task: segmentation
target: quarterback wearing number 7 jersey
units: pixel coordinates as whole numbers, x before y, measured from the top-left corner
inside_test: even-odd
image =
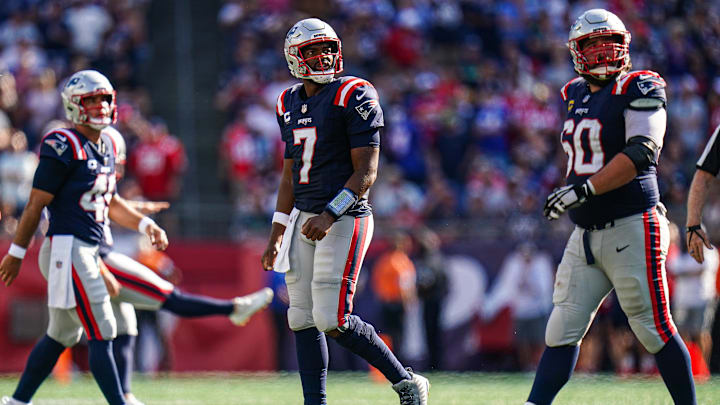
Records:
[[[631,71],[629,50],[630,34],[617,16],[603,9],[592,9],[582,14],[571,27],[568,44],[578,77],[566,84],[560,91],[568,113],[561,135],[561,143],[568,156],[566,177],[568,185],[553,191],[546,200],[544,214],[550,220],[558,219],[566,210],[576,226],[566,246],[556,277],[553,299],[554,307],[546,327],[546,345],[528,401],[532,405],[548,405],[568,379],[575,365],[581,341],[588,329],[600,304],[611,290],[615,290],[620,304],[636,337],[650,353],[654,354],[658,368],[675,403],[685,405],[695,404],[695,394],[687,349],[678,334],[670,314],[665,264],[669,243],[669,230],[664,208],[658,198],[657,167],[666,127],[666,107],[665,80],[653,71]]]
[[[319,19],[311,18],[299,22],[290,29],[285,40],[285,57],[292,75],[304,81],[283,91],[276,102],[277,119],[285,146],[284,165],[270,239],[262,260],[264,269],[284,272],[289,297],[288,322],[295,335],[298,361],[305,405],[327,404],[325,386],[328,363],[326,335],[379,369],[393,385],[403,405],[426,405],[429,384],[425,378],[403,368],[372,326],[353,314],[353,299],[359,272],[373,233],[373,219],[367,196],[377,174],[380,130],[385,124],[376,89],[367,80],[349,76],[334,78],[343,68],[340,39],[329,25]]]

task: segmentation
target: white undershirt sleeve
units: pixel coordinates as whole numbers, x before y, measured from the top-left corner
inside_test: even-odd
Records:
[[[624,113],[625,117],[625,135],[626,141],[635,136],[643,136],[649,138],[659,147],[663,147],[663,139],[666,131],[667,113],[663,107],[655,110],[640,110],[626,109]]]

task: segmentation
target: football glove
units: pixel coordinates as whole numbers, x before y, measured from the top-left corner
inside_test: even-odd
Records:
[[[575,208],[586,202],[590,197],[594,195],[594,190],[590,181],[585,181],[584,183],[556,188],[547,198],[545,203],[543,212],[545,217],[549,220],[554,220],[559,218],[561,214],[570,209]]]

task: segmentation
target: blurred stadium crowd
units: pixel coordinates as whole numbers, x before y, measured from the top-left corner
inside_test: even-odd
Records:
[[[346,74],[367,78],[379,91],[387,125],[382,138],[380,174],[370,196],[381,229],[432,227],[443,240],[503,237],[516,243],[534,241],[542,245],[547,234],[571,229],[567,218],[549,227],[540,214],[545,195],[563,182],[566,156],[557,140],[564,114],[558,89],[575,75],[565,43],[570,22],[587,9],[600,6],[619,14],[632,34],[631,55],[634,68],[655,70],[668,80],[669,122],[659,169],[662,197],[674,221],[684,225],[686,195],[696,160],[707,138],[720,121],[720,6],[716,1],[675,1],[611,0],[607,1],[529,0],[333,0],[332,7],[310,0],[225,0],[216,16],[224,34],[223,55],[226,69],[219,79],[215,103],[228,122],[218,138],[219,169],[234,207],[235,219],[227,235],[249,228],[265,231],[274,207],[283,149],[276,121],[275,106],[279,92],[293,83],[281,50],[286,31],[298,20],[313,14],[332,24],[342,40]],[[28,195],[37,158],[33,152],[45,131],[63,117],[58,90],[67,76],[85,67],[104,71],[118,90],[119,130],[126,136],[129,148],[128,178],[120,192],[127,197],[174,201],[180,198],[185,160],[183,147],[162,121],[151,117],[151,99],[142,81],[150,51],[145,11],[150,0],[4,0],[0,12],[0,211],[0,237],[13,234]],[[713,242],[720,242],[720,193],[711,193],[704,215]],[[416,296],[390,287],[390,294],[410,301]],[[428,295],[436,302],[446,286],[440,285]],[[420,256],[419,262],[437,263],[436,258]],[[522,256],[529,246],[521,244],[515,253]],[[374,286],[376,297],[384,294],[382,286]],[[392,307],[380,311],[392,318]]]

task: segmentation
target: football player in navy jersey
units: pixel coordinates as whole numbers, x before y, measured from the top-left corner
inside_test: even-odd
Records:
[[[343,69],[341,41],[329,25],[316,18],[301,20],[291,28],[286,37],[284,51],[291,75],[303,81],[282,92],[277,101],[277,118],[285,145],[284,164],[270,238],[261,261],[265,269],[284,272],[289,296],[288,322],[295,335],[300,376],[306,405],[326,404],[325,384],[328,364],[326,335],[367,361],[382,372],[399,395],[401,404],[426,404],[430,384],[427,379],[404,368],[370,325],[352,313],[357,278],[373,232],[373,219],[367,193],[376,178],[379,155],[379,131],[385,125],[376,90],[367,80],[349,76],[335,78]]]
[[[110,302],[110,297],[99,268],[98,244],[103,239],[103,225],[108,217],[123,226],[147,234],[157,249],[166,249],[168,242],[165,232],[152,221],[127,205],[115,192],[115,160],[111,139],[101,131],[114,121],[116,116],[115,91],[107,78],[97,71],[85,70],[73,74],[62,89],[61,94],[67,118],[74,124],[72,128],[52,130],[42,139],[39,164],[34,177],[31,195],[23,213],[12,246],[0,264],[0,278],[8,287],[18,275],[25,252],[36,229],[43,209],[47,207],[50,213],[49,227],[39,255],[39,266],[48,283],[49,324],[46,335],[35,345],[13,396],[2,398],[2,404],[29,404],[34,393],[51,371],[61,353],[78,342],[84,329],[89,342],[89,362],[91,371],[110,405],[125,404],[112,354],[111,342],[117,332]]]
[[[696,402],[688,352],[671,318],[665,272],[665,261],[669,244],[669,230],[664,208],[660,202],[657,181],[657,165],[666,127],[666,105],[665,82],[657,73],[650,71],[631,71],[629,50],[630,34],[617,16],[603,9],[591,9],[582,14],[571,27],[568,44],[578,76],[560,90],[568,112],[561,136],[561,143],[568,156],[566,177],[568,185],[553,191],[546,200],[543,214],[550,220],[558,219],[566,210],[576,226],[567,244],[557,272],[553,299],[554,307],[546,327],[546,345],[527,404],[548,405],[568,380],[576,363],[580,344],[604,298],[614,289],[636,337],[650,353],[654,354],[658,368],[675,404],[690,405]]]

